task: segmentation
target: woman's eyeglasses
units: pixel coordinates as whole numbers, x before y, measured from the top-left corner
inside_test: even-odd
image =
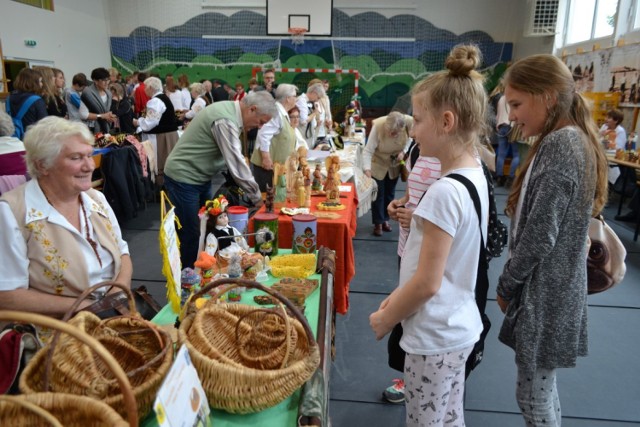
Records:
[[[300,116],[298,115],[290,115],[290,117],[289,115],[290,119],[299,119]]]

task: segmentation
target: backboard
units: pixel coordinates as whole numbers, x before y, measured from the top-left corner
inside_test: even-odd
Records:
[[[267,0],[267,6],[266,10],[267,20],[267,35],[274,36],[289,36],[288,29],[294,27],[305,28],[307,31],[306,35],[318,36],[332,36],[332,22],[333,0],[315,0],[311,1],[299,0]]]

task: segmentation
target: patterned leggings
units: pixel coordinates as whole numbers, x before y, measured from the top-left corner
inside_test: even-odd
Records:
[[[459,351],[428,356],[407,354],[405,361],[405,375],[406,425],[427,426],[465,427],[463,406],[465,363],[474,346],[472,346]]]
[[[551,427],[561,427],[561,411],[556,382],[556,370],[539,368],[534,371],[518,367],[518,373],[516,393],[517,401],[526,423],[526,426],[536,427],[540,426]]]

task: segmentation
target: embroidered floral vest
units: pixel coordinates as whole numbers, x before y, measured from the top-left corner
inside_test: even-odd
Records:
[[[89,287],[89,280],[88,269],[81,250],[69,230],[48,221],[46,217],[40,211],[33,209],[26,213],[25,196],[25,185],[16,190],[5,194],[1,197],[8,202],[25,239],[27,247],[27,256],[29,260],[29,288],[46,293],[64,296],[77,296],[84,290]],[[91,197],[91,214],[88,218],[92,225],[96,240],[113,256],[115,274],[112,280],[118,275],[121,265],[121,255],[115,234],[107,212],[102,204],[95,195],[96,190],[90,190],[85,193]]]

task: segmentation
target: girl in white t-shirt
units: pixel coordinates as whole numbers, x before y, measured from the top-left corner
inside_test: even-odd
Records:
[[[407,412],[406,425],[434,426],[464,425],[463,399],[465,362],[483,328],[474,296],[481,238],[480,230],[486,235],[488,211],[488,191],[485,176],[475,157],[474,144],[484,123],[486,99],[482,76],[474,70],[481,62],[479,49],[474,46],[456,46],[444,63],[448,70],[433,75],[418,83],[412,91],[414,125],[411,134],[420,146],[420,155],[440,159],[442,178],[433,183],[414,211],[400,269],[399,287],[381,303],[379,310],[370,316],[370,323],[377,339],[381,339],[401,320],[404,331],[400,345],[406,352],[404,377]],[[471,196],[463,184],[446,176],[453,173],[463,175],[473,183],[480,197],[482,222],[480,226]]]

